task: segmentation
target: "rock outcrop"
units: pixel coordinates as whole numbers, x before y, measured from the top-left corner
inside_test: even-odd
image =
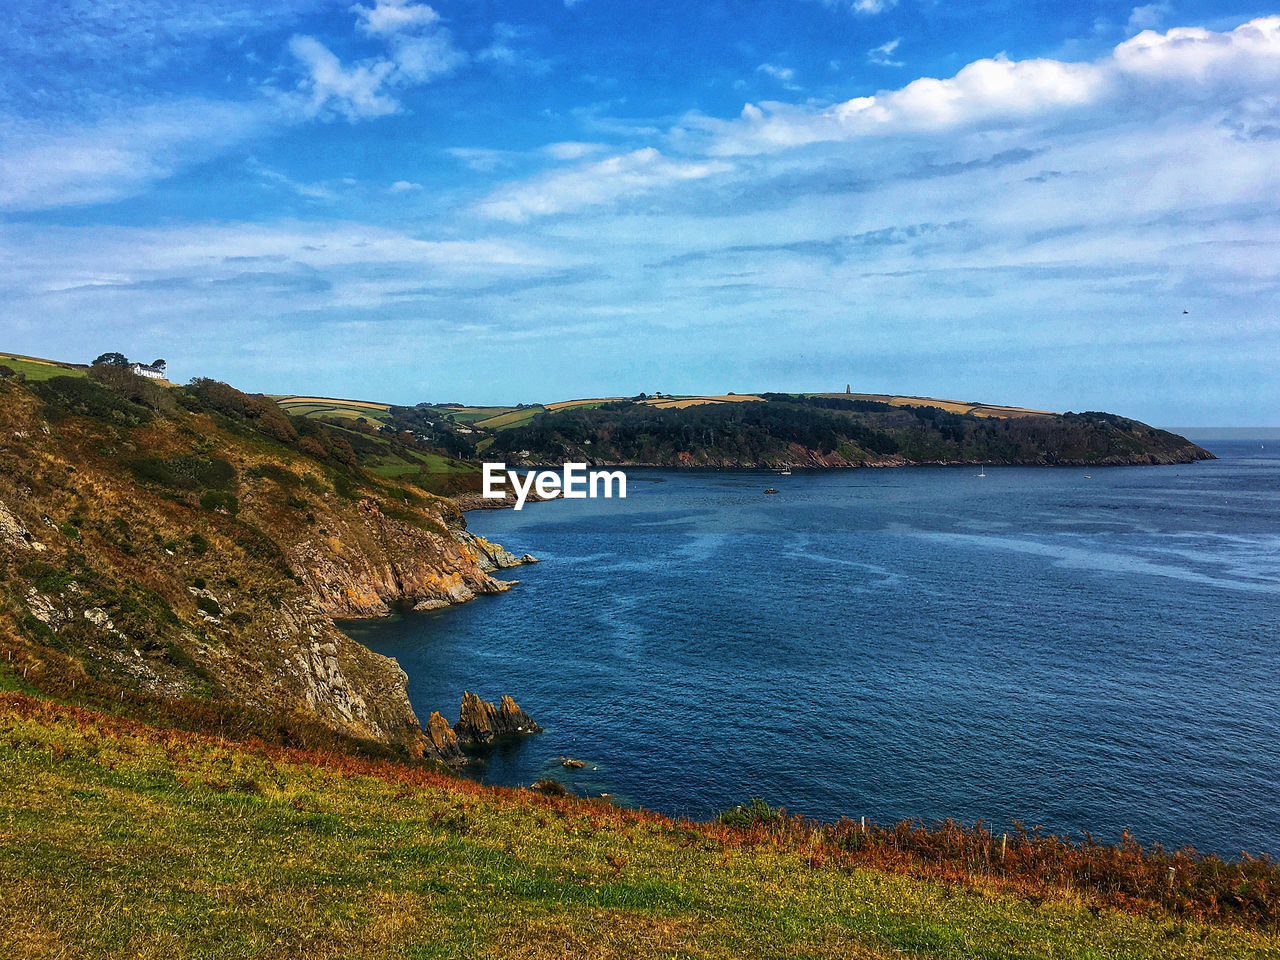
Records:
[[[430,715],[424,732],[436,756],[443,761],[452,765],[460,765],[466,762],[460,749],[458,736],[445,718],[439,713],[433,711]]]
[[[464,528],[450,530],[454,538],[473,552],[481,569],[487,573],[491,573],[501,569],[506,569],[530,563],[537,563],[537,559],[528,554],[517,557],[501,546],[471,533]]]
[[[497,708],[492,702],[484,701],[477,695],[468,691],[463,693],[459,720],[453,729],[461,743],[484,745],[502,737],[535,734],[543,731],[510,696],[503,696]]]
[[[463,528],[451,532],[442,519],[436,531],[384,515],[376,502],[362,499],[356,509],[317,516],[319,529],[312,535],[284,547],[291,564],[315,595],[323,611],[331,617],[351,619],[386,616],[394,606],[402,604],[424,610],[468,601],[479,595],[506,591],[512,584],[492,578],[489,573],[521,562],[502,548],[467,533]]]

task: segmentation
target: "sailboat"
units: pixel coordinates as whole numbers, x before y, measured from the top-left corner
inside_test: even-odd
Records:
[[[783,476],[788,476],[792,475],[792,471],[790,465],[787,463],[779,473]]]
[[[985,464],[980,468],[980,472],[977,476],[980,478],[986,478],[985,469]]]

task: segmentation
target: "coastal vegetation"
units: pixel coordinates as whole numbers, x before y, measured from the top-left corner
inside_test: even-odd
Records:
[[[0,380],[0,638],[32,687],[52,693],[73,691],[87,703],[129,706],[143,716],[191,727],[242,729],[281,742],[358,741],[408,757],[432,751],[409,704],[399,666],[349,639],[334,626],[332,616],[384,616],[395,603],[443,605],[507,587],[489,574],[517,560],[469,535],[457,506],[384,468],[389,459],[403,453],[428,470],[432,459],[448,460],[408,440],[340,429],[318,419],[289,415],[270,399],[203,378],[180,388],[133,374],[125,364],[104,362],[41,380]]]
[[[765,394],[737,402],[665,406],[631,400],[540,413],[524,424],[501,431],[488,450],[534,464],[583,459],[595,463],[677,466],[774,466],[789,464],[819,467],[937,463],[1102,464],[1187,462],[1212,456],[1181,437],[1120,416],[1101,412],[1044,414],[1027,411],[1004,416],[925,405],[918,406],[837,395]]]
[[[16,960],[68,955],[84,958],[347,957],[697,957],[1264,958],[1279,953],[1277,866],[1261,859],[1228,864],[1198,855],[1064,842],[1022,829],[1003,834],[954,826],[818,824],[756,802],[738,820],[701,824],[612,807],[606,802],[485,787],[413,765],[177,731],[9,691],[0,697],[0,948]],[[0,672],[0,687],[21,685],[11,672]]]

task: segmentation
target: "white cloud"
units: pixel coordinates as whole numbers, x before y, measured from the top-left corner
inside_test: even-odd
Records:
[[[255,157],[250,157],[245,164],[246,169],[263,183],[291,192],[305,199],[317,202],[333,202],[338,196],[335,191],[320,183],[309,183],[297,181],[278,171],[264,164]],[[349,180],[347,185],[352,185]]]
[[[419,29],[436,24],[440,19],[439,14],[432,8],[425,4],[414,3],[409,0],[378,0],[373,7],[354,6],[352,10],[358,14],[360,29],[367,34],[379,36],[390,36],[405,30]]]
[[[1133,8],[1127,22],[1126,31],[1127,35],[1132,35],[1148,29],[1158,28],[1172,11],[1171,5],[1165,2],[1156,2]]]
[[[603,144],[571,141],[547,144],[542,148],[543,152],[559,160],[576,160],[600,152],[606,148]]]
[[[896,38],[868,51],[867,58],[869,62],[877,65],[895,67],[903,67],[904,62],[892,59],[901,42],[901,38]]]
[[[493,39],[490,45],[476,54],[476,61],[492,64],[502,68],[523,70],[538,75],[544,75],[552,69],[552,61],[532,54],[522,47],[522,42],[528,38],[529,33],[526,29],[506,23],[499,22],[493,26]]]
[[[723,122],[692,117],[689,126],[710,131],[714,140],[709,150],[720,155],[775,151],[809,143],[958,128],[966,125],[1037,122],[1086,107],[1105,105],[1123,110],[1138,102],[1155,105],[1160,87],[1179,86],[1181,95],[1202,97],[1216,89],[1265,91],[1280,75],[1280,16],[1257,19],[1224,34],[1201,28],[1177,28],[1162,34],[1147,30],[1117,46],[1111,56],[1092,62],[1076,63],[1045,59],[1014,61],[1002,57],[974,61],[948,79],[920,78],[902,88],[860,97],[823,109],[781,104],[746,104],[738,121]]]
[[[899,0],[821,0],[824,6],[833,9],[846,9],[856,14],[870,16],[879,14],[896,6]]]
[[[792,68],[780,67],[770,63],[763,63],[756,67],[757,71],[765,74],[775,79],[786,82],[794,81],[795,73]]]
[[[561,171],[554,172],[503,187],[486,198],[477,207],[477,212],[487,218],[517,222],[603,204],[625,197],[640,195],[660,187],[705,178],[731,169],[727,163],[716,161],[682,161],[669,159],[653,148],[645,148]]]
[[[510,151],[488,148],[478,148],[457,147],[445,149],[445,153],[462,164],[468,169],[476,172],[487,173],[512,165],[516,161],[517,155]]]
[[[397,36],[392,42],[392,57],[397,69],[394,81],[400,83],[423,83],[452,73],[467,61],[467,55],[456,48],[447,33],[440,31],[432,34],[411,37]]]
[[[346,67],[335,54],[313,36],[297,35],[290,39],[289,49],[307,70],[295,94],[284,96],[284,102],[308,117],[341,116],[350,121],[375,118],[398,112],[402,107],[392,92],[449,75],[465,63],[468,56],[457,48],[432,7],[403,0],[377,0],[375,7],[354,6],[360,31],[386,43],[386,55],[368,58]]]
[[[393,183],[388,187],[388,192],[395,194],[399,194],[419,191],[423,189],[422,185],[418,183],[401,180]]]
[[[126,197],[187,167],[210,158],[266,130],[277,118],[265,104],[187,100],[143,107],[108,116],[91,123],[63,126],[10,120],[0,125],[0,209],[33,210],[112,201]]]
[[[313,117],[335,112],[351,121],[389,115],[401,109],[399,103],[382,90],[396,66],[389,60],[373,60],[344,69],[338,58],[319,41],[309,36],[294,36],[289,43],[290,52],[306,67],[307,74],[298,87],[304,98],[298,103],[305,115]]]

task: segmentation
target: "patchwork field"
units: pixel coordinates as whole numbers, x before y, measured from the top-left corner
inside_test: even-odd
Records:
[[[292,415],[313,417],[328,416],[350,419],[384,420],[389,418],[390,405],[368,401],[298,396],[276,396],[275,400],[285,411]]]

